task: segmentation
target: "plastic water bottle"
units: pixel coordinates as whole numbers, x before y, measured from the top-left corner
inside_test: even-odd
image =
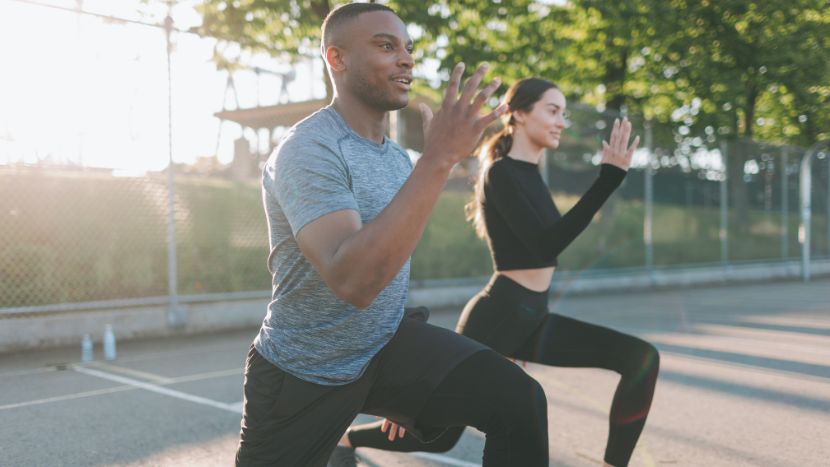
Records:
[[[117,356],[116,347],[116,339],[111,325],[107,324],[104,331],[103,342],[104,358],[109,361],[115,360]]]
[[[90,334],[84,334],[81,345],[81,362],[89,362],[93,360],[93,343]]]

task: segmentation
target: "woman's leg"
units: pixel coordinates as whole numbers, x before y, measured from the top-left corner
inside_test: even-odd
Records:
[[[604,461],[617,467],[627,465],[644,425],[650,408],[659,368],[659,354],[654,346],[638,338],[623,333],[556,314],[549,314],[542,325],[523,347],[512,356],[516,358],[547,365],[566,367],[596,367],[615,371],[621,375],[613,400],[611,409],[609,434]]]

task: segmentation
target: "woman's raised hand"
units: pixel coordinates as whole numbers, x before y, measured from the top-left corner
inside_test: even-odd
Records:
[[[607,163],[618,167],[627,171],[630,165],[633,154],[637,148],[639,143],[639,136],[635,137],[630,146],[628,144],[629,139],[631,134],[632,126],[626,117],[623,120],[615,119],[610,137],[610,141],[603,141],[602,154],[602,163]]]

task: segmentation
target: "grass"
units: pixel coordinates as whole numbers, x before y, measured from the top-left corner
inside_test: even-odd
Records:
[[[167,205],[166,180],[159,178],[118,178],[87,174],[71,176],[28,172],[0,175],[0,308],[71,302],[167,295]],[[270,289],[270,277],[267,269],[268,239],[258,183],[182,178],[177,181],[176,227],[178,292],[182,294],[212,293]],[[447,190],[440,198],[411,262],[413,280],[487,276],[493,271],[487,249],[464,218],[463,207],[471,194]],[[643,266],[645,259],[643,240],[643,201],[616,199],[560,257],[560,269],[581,270]],[[655,203],[654,208],[654,264],[660,266],[720,262],[719,209]],[[779,214],[752,211],[748,230],[741,234],[729,231],[729,261],[781,258],[781,228]],[[812,233],[817,254],[826,254],[826,223],[821,213],[814,213]],[[798,257],[797,213],[790,213],[789,256]],[[564,213],[578,197],[555,194],[556,203]],[[730,213],[730,226],[734,226],[734,213]]]

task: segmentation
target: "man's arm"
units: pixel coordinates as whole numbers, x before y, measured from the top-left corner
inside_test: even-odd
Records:
[[[357,211],[343,210],[325,215],[309,223],[298,232],[297,241],[302,252],[337,297],[359,308],[368,307],[401,269],[416,247],[452,167],[473,151],[485,128],[506,110],[504,105],[484,116],[478,115],[482,106],[498,87],[498,79],[472,98],[486,71],[486,66],[481,66],[465,85],[460,97],[456,95],[464,68],[460,63],[453,71],[441,108],[434,116],[426,106],[421,107],[425,136],[424,151],[408,180],[393,199],[372,222],[363,225]]]

